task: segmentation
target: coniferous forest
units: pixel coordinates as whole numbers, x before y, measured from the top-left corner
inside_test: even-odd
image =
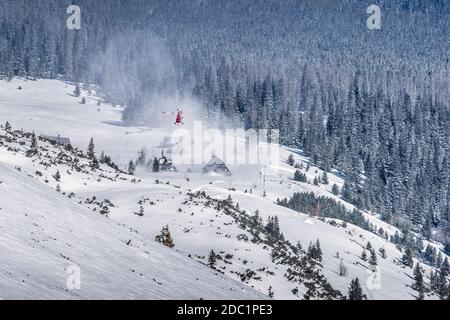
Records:
[[[0,1],[0,77],[57,78],[87,86],[94,86],[112,103],[125,106],[124,123],[154,125],[152,115],[158,108],[157,99],[170,95],[188,97],[199,102],[210,125],[220,128],[233,127],[279,129],[283,145],[300,148],[317,165],[327,171],[336,170],[346,181],[340,196],[362,209],[380,213],[384,220],[429,239],[447,242],[450,238],[450,42],[450,2],[446,0],[377,0],[382,12],[381,30],[371,30],[366,27],[368,2],[356,0],[251,0],[208,1],[164,0],[78,0]],[[72,3],[81,6],[81,30],[68,30],[66,8]]]

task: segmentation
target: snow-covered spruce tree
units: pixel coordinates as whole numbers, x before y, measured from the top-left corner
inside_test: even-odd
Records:
[[[269,298],[273,298],[274,296],[274,294],[272,286],[269,286],[268,291],[268,296]]]
[[[30,147],[27,151],[26,153],[27,157],[31,157],[37,154],[38,152],[38,148],[37,139],[35,134],[34,131],[31,135],[31,138]]]
[[[295,160],[293,154],[291,154],[293,153],[289,154],[287,161],[287,162],[290,166],[294,166],[295,162]]]
[[[163,227],[159,234],[155,237],[155,241],[156,241],[170,248],[173,248],[175,245],[172,239],[169,229],[168,225],[167,225]]]
[[[450,255],[450,239],[448,239],[445,244],[444,249],[444,250],[446,253],[446,254]]]
[[[406,266],[413,268],[413,254],[412,250],[408,247],[407,247],[402,257],[402,263]]]
[[[445,299],[450,298],[450,293],[449,291],[450,285],[448,282],[448,278],[450,274],[450,268],[448,260],[448,258],[446,257],[439,271],[439,281],[438,290],[437,292],[440,298],[440,299],[444,300]]]
[[[358,278],[354,278],[351,282],[348,291],[347,299],[350,300],[363,300],[367,299],[366,295],[364,294]]]
[[[313,182],[314,185],[318,186],[319,184],[319,178],[318,180],[317,176],[315,176]]]
[[[72,144],[68,143],[70,144],[65,145],[64,148],[66,151],[73,151],[73,147]]]
[[[296,181],[301,182],[305,182],[305,183],[307,182],[307,178],[306,175],[299,170],[296,170],[294,174],[293,180],[294,179]]]
[[[417,291],[418,292],[418,296],[417,299],[419,300],[423,300],[424,298],[424,294],[425,288],[423,278],[422,270],[419,263],[417,263],[414,269],[414,280],[413,289]]]
[[[99,168],[99,163],[96,157],[94,155],[94,157],[90,162],[90,167],[92,171],[94,171]]]
[[[88,145],[87,151],[87,155],[88,159],[93,160],[95,157],[95,148],[94,139],[91,137],[90,141]]]
[[[329,184],[328,176],[326,171],[324,171],[321,179],[321,183],[327,185]]]
[[[322,261],[322,252],[319,239],[317,239],[315,244],[314,245],[311,241],[308,247],[307,254],[308,257],[317,261],[320,262]]]
[[[369,264],[374,267],[377,266],[378,262],[377,261],[377,257],[376,253],[374,249],[370,250]]]
[[[35,134],[33,131],[31,139],[31,144],[30,149],[35,151],[36,153],[37,151],[37,139]]]
[[[444,260],[442,253],[439,250],[439,252],[436,259],[436,264],[435,264],[437,268],[441,268],[442,264]]]
[[[333,184],[332,189],[332,193],[337,196],[339,195],[340,191],[339,192],[339,187],[335,184]]]
[[[79,85],[76,85],[75,90],[74,88],[73,94],[75,97],[79,97],[81,95],[81,91]]]
[[[315,259],[320,262],[322,261],[322,254],[323,256],[320,243],[319,239],[316,240],[315,249]]]
[[[140,216],[144,216],[144,207],[141,205],[140,204],[139,211],[135,213],[136,215]]]
[[[269,237],[268,236],[268,241],[274,243],[278,241],[282,238],[282,234],[281,234],[279,225],[279,221],[277,216],[273,217],[269,217],[267,223],[264,228],[266,231]]]
[[[439,273],[440,272],[431,270],[430,275],[430,290],[434,292],[438,292],[440,287],[440,284]]]
[[[363,251],[361,255],[361,259],[364,261],[367,261],[367,254],[365,249],[363,249]]]
[[[261,231],[264,227],[263,228],[263,223],[262,219],[259,214],[259,212],[257,209],[254,214],[251,218],[249,227],[251,228],[252,232],[256,238],[258,238]]]
[[[380,254],[383,259],[386,259],[387,258],[386,251],[384,247],[383,247],[379,249]]]
[[[216,262],[216,255],[214,251],[212,249],[209,253],[208,258],[208,266],[211,268],[215,268]]]
[[[134,175],[136,168],[136,167],[132,160],[131,159],[128,165],[127,171],[129,175]]]
[[[431,265],[435,265],[437,257],[436,254],[436,249],[432,246],[429,244],[428,244],[425,250],[424,256],[426,261]]]

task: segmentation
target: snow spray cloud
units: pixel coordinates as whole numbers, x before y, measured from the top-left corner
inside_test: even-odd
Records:
[[[177,163],[188,165],[200,165],[208,162],[214,156],[222,160],[226,165],[258,165],[263,166],[271,173],[277,171],[279,167],[280,156],[279,133],[278,129],[256,131],[252,129],[246,130],[241,128],[235,129],[228,129],[224,131],[212,128],[206,129],[202,121],[194,121],[193,130],[178,128],[172,132],[171,138],[175,145],[171,155],[173,160]]]
[[[166,45],[165,41],[148,30],[127,30],[110,39],[105,49],[98,52],[96,56],[90,60],[90,68],[94,78],[98,80],[102,91],[113,104],[126,106],[123,112],[123,121],[126,126],[130,124],[157,127],[164,127],[168,120],[161,116],[161,112],[175,112],[179,108],[191,114],[197,113],[201,106],[191,98],[186,98],[185,92],[191,92],[188,88],[184,88],[180,80],[182,76],[175,65],[171,54]]]

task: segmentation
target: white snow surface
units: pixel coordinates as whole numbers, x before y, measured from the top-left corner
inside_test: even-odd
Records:
[[[330,184],[317,186],[292,181],[294,170],[285,161],[290,153],[294,153],[296,161],[307,163],[308,159],[296,150],[283,148],[275,171],[260,176],[261,168],[230,166],[233,177],[212,177],[196,171],[189,173],[183,169],[176,173],[153,173],[138,167],[135,184],[128,179],[112,181],[74,172],[68,175],[64,166],[60,166],[61,181],[57,182],[51,177],[57,169],[43,167],[27,158],[20,152],[9,152],[0,148],[0,239],[0,243],[5,244],[0,255],[0,285],[2,298],[193,298],[263,298],[271,285],[276,299],[300,299],[304,290],[300,285],[297,296],[291,290],[298,286],[285,278],[286,267],[272,262],[269,251],[259,244],[237,239],[239,235],[248,233],[238,227],[232,218],[211,208],[186,204],[189,192],[202,191],[217,199],[226,199],[230,194],[234,203],[251,214],[257,209],[265,222],[269,216],[278,216],[281,230],[291,243],[300,242],[304,248],[319,238],[323,252],[323,273],[334,288],[345,295],[351,280],[358,276],[369,299],[415,299],[417,293],[411,288],[413,271],[399,262],[402,254],[395,245],[372,233],[350,224],[345,229],[339,220],[335,226],[304,213],[295,212],[276,204],[276,199],[289,197],[295,192],[312,192],[334,198],[349,208],[354,208],[331,193],[332,184],[343,185],[343,179],[328,173]],[[130,159],[135,160],[139,149],[145,146],[151,159],[158,153],[155,148],[170,131],[166,129],[120,126],[121,108],[102,103],[101,107],[96,107],[97,98],[83,91],[88,103],[81,105],[80,98],[71,97],[74,86],[55,80],[28,81],[21,79],[0,82],[0,123],[10,122],[14,129],[21,128],[41,134],[69,137],[73,145],[85,151],[90,137],[94,137],[97,153],[103,150],[123,167]],[[83,200],[94,196],[99,200],[109,199],[113,204],[108,218],[88,209]],[[67,267],[72,264],[79,265],[82,273],[81,290],[66,290]],[[363,248],[369,240],[378,254],[378,273],[371,272],[368,264],[360,258]],[[175,249],[168,249],[152,241],[164,225],[168,225],[175,243]],[[221,273],[206,268],[208,252],[212,249],[223,256],[229,254],[232,258],[217,263]],[[392,235],[397,230],[366,211],[366,218]],[[306,174],[310,181],[323,172],[312,165]],[[240,283],[240,275],[247,270],[253,270],[257,275]],[[68,199],[54,190],[58,183],[64,193],[74,193],[76,198]],[[338,276],[341,258],[348,269],[348,276]],[[383,260],[377,252],[383,246],[388,257]],[[22,174],[9,169],[20,165]],[[143,204],[144,216],[135,215]],[[42,177],[34,176],[36,169],[44,172]],[[424,266],[427,276],[431,268]],[[131,247],[124,243],[131,239]]]
[[[252,289],[212,270],[191,259],[138,234],[131,228],[100,215],[96,214],[24,175],[0,164],[0,242],[2,246],[0,257],[0,298],[5,299],[201,299],[259,299],[264,297]],[[80,268],[80,288],[73,288],[70,281],[75,268]]]

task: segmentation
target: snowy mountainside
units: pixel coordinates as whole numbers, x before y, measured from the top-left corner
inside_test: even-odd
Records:
[[[272,291],[275,299],[339,299],[346,295],[350,281],[355,277],[359,278],[369,299],[414,299],[418,294],[411,286],[413,279],[412,270],[401,263],[402,252],[392,243],[375,233],[341,220],[311,216],[309,212],[298,212],[277,204],[277,199],[290,198],[295,192],[311,192],[316,196],[327,196],[351,210],[355,208],[330,192],[334,183],[341,188],[344,182],[338,175],[328,174],[329,185],[293,181],[292,177],[296,169],[285,162],[290,153],[294,154],[295,161],[303,164],[299,170],[311,181],[324,173],[312,165],[307,169],[308,160],[296,150],[281,148],[279,163],[262,177],[258,172],[234,175],[230,178],[203,175],[199,172],[153,173],[141,168],[132,176],[103,164],[94,170],[84,152],[91,136],[95,139],[97,154],[103,149],[123,169],[127,161],[136,159],[136,151],[143,147],[152,150],[169,132],[163,129],[126,127],[120,126],[120,110],[102,102],[101,108],[96,105],[97,98],[85,92],[87,104],[79,104],[79,98],[72,97],[73,86],[52,80],[26,81],[16,79],[0,84],[0,123],[10,122],[13,128],[9,133],[0,128],[0,164],[10,168],[15,167],[35,180],[34,185],[40,183],[50,186],[41,195],[49,203],[64,198],[63,206],[73,206],[76,201],[84,214],[91,214],[94,220],[116,221],[135,230],[137,234],[152,240],[164,226],[168,225],[176,246],[173,250],[197,262],[199,266],[209,264],[208,255],[212,249],[216,254],[215,271],[223,278],[231,278],[256,289],[265,295]],[[30,155],[31,133],[69,136],[74,146],[80,149],[70,150],[41,139],[37,140],[38,152]],[[377,257],[378,268],[374,273],[368,262],[361,259],[361,254],[368,241],[372,244]],[[382,228],[388,235],[394,235],[398,230],[365,211],[363,216],[378,229]],[[308,246],[319,238],[322,252],[321,262],[305,258]],[[276,215],[282,236],[268,232],[264,225]],[[429,276],[431,267],[424,265],[425,277]],[[340,265],[345,265],[346,275],[340,275]],[[384,259],[379,252],[383,247],[387,255]],[[54,178],[58,170],[60,178]],[[15,89],[19,84],[23,90]]]
[[[217,273],[188,258],[143,237],[131,228],[99,215],[95,214],[58,193],[1,163],[0,166],[0,240],[2,244],[2,253],[0,257],[0,298],[5,299],[158,299],[180,298],[191,299],[209,298],[224,299],[258,299],[263,297],[249,288]],[[74,265],[80,268],[80,289],[67,290],[66,282],[69,277],[68,271]]]

